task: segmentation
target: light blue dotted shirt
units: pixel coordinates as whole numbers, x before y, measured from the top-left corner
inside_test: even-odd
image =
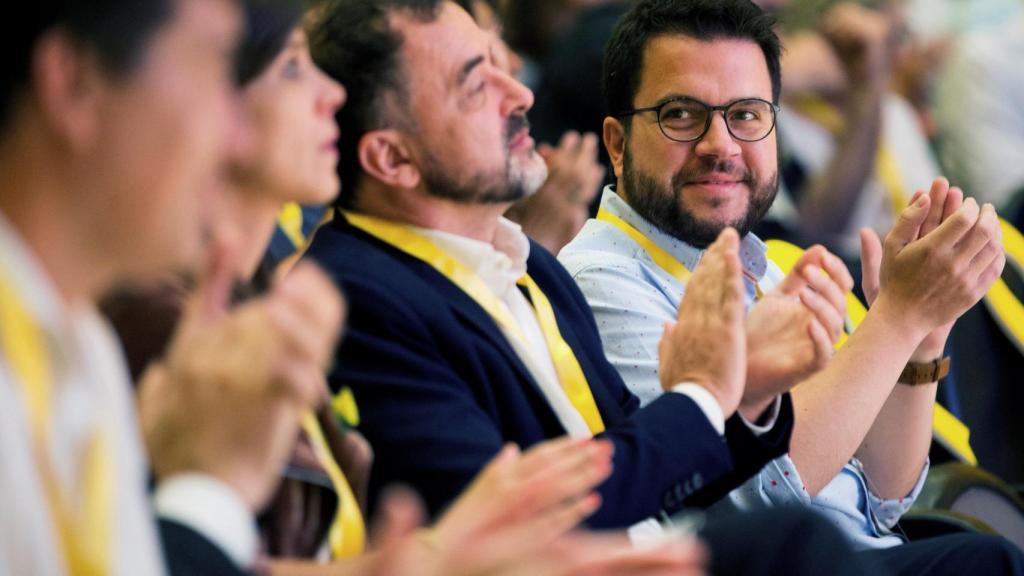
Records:
[[[664,322],[676,320],[678,305],[685,291],[685,285],[658,266],[634,240],[610,223],[591,219],[572,242],[557,256],[579,285],[594,313],[607,357],[619,371],[629,388],[646,405],[662,393],[658,372],[658,347]],[[807,492],[791,458],[784,456],[769,463],[764,469],[710,509],[709,513],[758,509],[776,505],[809,504],[839,527],[859,549],[884,548],[900,544],[904,539],[892,530],[922,490],[928,467],[927,461],[915,486],[905,498],[884,501],[872,491],[860,463],[853,458],[813,500]],[[611,186],[603,191],[601,208],[623,219],[691,270],[699,264],[703,251],[662,232],[640,216],[614,192]],[[785,277],[777,266],[766,259],[766,245],[752,233],[741,241],[740,256],[746,278],[747,307],[753,306],[756,298],[755,282],[766,292]]]

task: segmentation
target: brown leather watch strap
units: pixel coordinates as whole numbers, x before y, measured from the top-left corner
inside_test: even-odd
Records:
[[[898,382],[907,385],[916,385],[932,383],[940,380],[948,374],[950,369],[950,357],[946,357],[928,362],[921,363],[913,362],[908,363],[899,377]]]

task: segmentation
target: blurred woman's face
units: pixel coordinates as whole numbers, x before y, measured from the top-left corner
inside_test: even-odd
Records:
[[[334,116],[346,99],[343,87],[320,71],[311,59],[305,33],[298,27],[291,34],[281,52],[267,68],[242,90],[242,106],[252,145],[239,163],[237,176],[249,184],[269,192],[282,202],[296,202],[302,204],[322,204],[330,202],[338,193],[339,182],[336,170],[338,158],[338,129]]]

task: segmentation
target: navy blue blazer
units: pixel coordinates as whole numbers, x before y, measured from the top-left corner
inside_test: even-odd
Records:
[[[158,526],[165,557],[167,571],[170,576],[244,576],[246,572],[238,568],[223,551],[203,536],[184,525],[171,520],[159,519]]]
[[[427,264],[349,225],[340,215],[317,233],[306,255],[319,263],[344,291],[349,301],[348,325],[329,379],[332,388],[351,387],[362,415],[360,429],[376,452],[369,488],[372,503],[384,485],[400,483],[415,487],[434,516],[456,497],[505,443],[513,442],[524,448],[566,433],[543,394],[492,318],[464,292]],[[532,242],[527,271],[552,303],[562,335],[577,355],[607,429],[601,436],[614,441],[614,472],[599,489],[604,505],[587,523],[593,527],[623,527],[664,511],[670,515],[684,506],[709,505],[758,471],[765,463],[787,451],[793,421],[791,401],[786,396],[776,427],[757,438],[735,417],[728,422],[725,440],[718,434],[694,402],[684,395],[667,393],[643,409],[605,357],[592,312],[571,277],[550,253]]]

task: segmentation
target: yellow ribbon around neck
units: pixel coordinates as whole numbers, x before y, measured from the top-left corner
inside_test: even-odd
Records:
[[[408,226],[346,211],[343,215],[351,225],[428,264],[455,284],[489,314],[503,330],[525,346],[527,340],[505,304],[493,293],[476,273]],[[527,274],[516,283],[526,288],[532,302],[536,316],[561,385],[574,407],[582,417],[593,435],[603,432],[605,427],[591,390],[576,356],[559,331],[553,308],[545,295]]]
[[[333,485],[338,498],[337,511],[328,533],[328,542],[332,557],[338,559],[356,557],[364,551],[366,536],[365,523],[360,507],[346,478],[333,456],[316,416],[308,411],[303,414],[301,424],[310,440],[317,459],[324,468]]]
[[[38,472],[48,500],[52,522],[61,547],[67,573],[77,576],[96,576],[110,574],[113,568],[112,555],[114,461],[109,433],[101,422],[89,442],[84,459],[80,485],[84,498],[69,495],[62,489],[50,460],[48,450],[53,388],[53,383],[45,335],[28,311],[6,271],[0,268],[0,348],[22,393],[27,412]]]
[[[603,221],[613,225],[634,240],[651,258],[659,267],[685,285],[690,280],[691,272],[684,264],[633,226],[618,216],[601,207],[597,215],[597,220]],[[754,286],[756,299],[762,298],[764,294],[758,282],[744,271],[744,275],[751,281]]]

